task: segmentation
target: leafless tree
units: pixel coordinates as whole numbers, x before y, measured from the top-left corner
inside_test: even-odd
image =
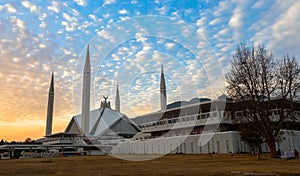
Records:
[[[228,84],[226,88],[228,95],[236,100],[241,102],[241,110],[244,114],[238,121],[255,123],[260,127],[259,130],[269,147],[271,157],[276,157],[276,147],[275,143],[278,136],[280,136],[280,131],[284,123],[291,120],[293,116],[289,110],[287,113],[286,109],[293,109],[294,100],[297,98],[297,90],[299,87],[299,76],[300,70],[299,65],[296,59],[287,55],[281,59],[275,60],[272,53],[267,51],[264,46],[259,45],[255,47],[253,43],[250,47],[246,42],[241,42],[233,56],[231,68],[226,75],[226,79]],[[270,111],[276,109],[276,112],[271,113]]]

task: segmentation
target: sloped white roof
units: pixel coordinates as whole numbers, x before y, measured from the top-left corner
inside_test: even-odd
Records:
[[[94,110],[90,111],[89,129],[92,136],[98,136],[108,129],[109,128],[116,123],[121,120],[121,119],[129,124],[138,131],[140,131],[140,128],[131,120],[125,115],[109,108],[101,108]],[[71,125],[75,125],[79,128],[81,129],[81,121],[82,115],[80,114],[81,115],[74,116],[67,127],[65,131],[68,132],[70,131]],[[71,122],[74,120],[75,124]]]

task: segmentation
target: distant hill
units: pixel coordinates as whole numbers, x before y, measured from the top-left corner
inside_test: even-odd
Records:
[[[170,109],[179,107],[188,105],[195,104],[201,102],[211,101],[211,99],[205,98],[194,98],[189,101],[177,101],[173,103],[167,105],[167,109]]]

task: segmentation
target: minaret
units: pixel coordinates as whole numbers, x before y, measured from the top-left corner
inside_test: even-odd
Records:
[[[161,66],[161,71],[160,86],[160,97],[161,111],[162,111],[166,110],[167,106],[167,100],[166,87],[164,75],[163,68],[163,66]]]
[[[115,110],[119,112],[120,112],[120,102],[119,91],[119,87],[117,83],[116,95],[115,100]]]
[[[46,135],[50,135],[52,134],[52,130],[53,114],[54,97],[54,76],[52,71],[51,81],[49,89],[48,102],[47,112],[46,127]]]
[[[81,124],[82,132],[87,135],[89,135],[89,129],[90,103],[90,86],[91,72],[90,65],[89,48],[89,44],[87,47],[85,64],[84,69],[83,77],[83,81],[82,100],[82,113]]]

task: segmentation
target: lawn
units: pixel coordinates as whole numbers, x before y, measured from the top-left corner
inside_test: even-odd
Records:
[[[110,156],[88,156],[66,157],[54,158],[48,159],[44,158],[30,159],[22,159],[0,160],[0,175],[20,175],[24,176],[29,175],[37,175],[41,176],[50,175],[70,175],[74,176],[79,175],[91,176],[118,175],[196,175],[278,175],[300,175],[300,160],[269,159],[266,155],[262,157],[262,160],[258,160],[254,157],[247,155],[235,155],[232,157],[229,155],[167,155],[153,160],[143,161],[131,161],[123,160]],[[129,155],[126,157],[133,159],[137,159],[142,156],[136,155]]]

